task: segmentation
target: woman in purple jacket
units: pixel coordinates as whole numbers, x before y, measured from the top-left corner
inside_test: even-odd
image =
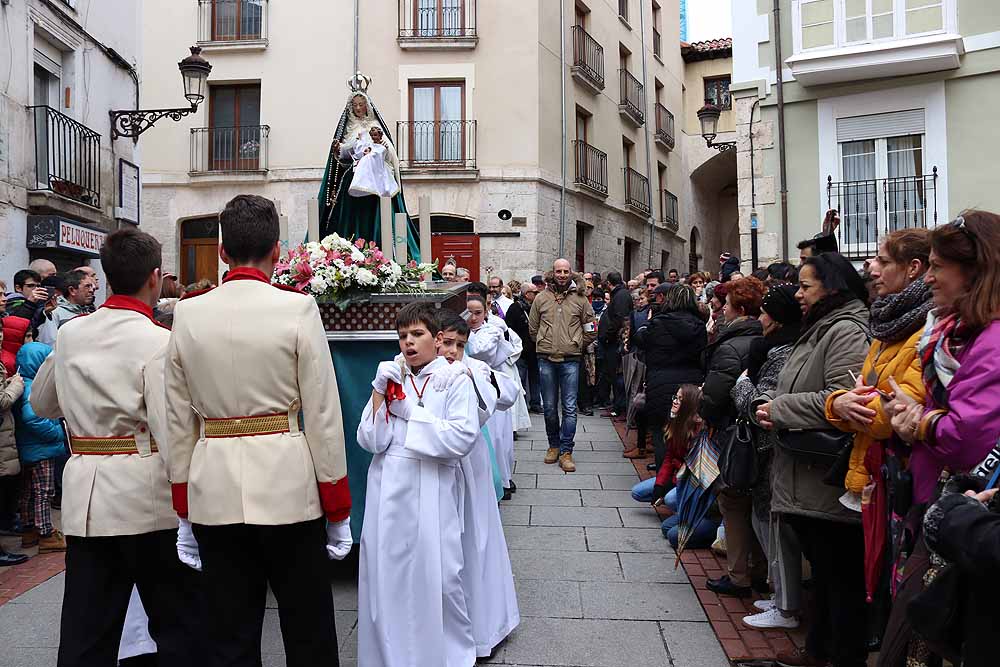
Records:
[[[1000,216],[989,212],[970,210],[931,233],[930,267],[924,280],[933,292],[936,308],[929,316],[923,337],[918,345],[926,390],[925,404],[915,404],[900,390],[892,426],[901,439],[914,444],[909,466],[913,479],[915,504],[932,501],[939,477],[944,470],[954,473],[972,471],[987,459],[1000,438]]]

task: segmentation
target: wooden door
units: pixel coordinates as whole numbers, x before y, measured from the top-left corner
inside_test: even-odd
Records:
[[[219,245],[219,229],[217,216],[184,221],[181,226],[181,235],[180,280],[183,286],[189,285],[206,278],[213,283],[218,283],[219,265],[218,249]]]
[[[440,268],[449,257],[454,257],[458,267],[468,269],[471,281],[480,281],[480,239],[476,234],[463,235],[441,234],[432,234],[432,258],[438,262]]]

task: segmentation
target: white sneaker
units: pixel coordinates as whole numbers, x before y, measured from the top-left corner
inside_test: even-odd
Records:
[[[776,607],[772,609],[758,614],[747,616],[742,619],[744,624],[751,628],[762,629],[793,629],[799,627],[799,620],[793,616],[789,617],[784,616]]]
[[[767,599],[756,600],[753,604],[755,608],[761,611],[769,611],[776,608],[776,604],[775,599],[772,597]]]

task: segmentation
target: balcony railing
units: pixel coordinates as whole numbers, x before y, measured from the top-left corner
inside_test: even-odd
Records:
[[[661,191],[662,222],[665,227],[676,232],[679,228],[678,205],[678,198],[674,195],[665,189]]]
[[[655,140],[669,150],[673,149],[675,145],[675,123],[673,114],[661,103],[657,103],[655,107],[656,127]]]
[[[574,146],[576,170],[575,183],[605,197],[608,193],[607,154],[580,140],[575,140]]]
[[[631,118],[636,124],[641,125],[644,121],[644,92],[642,83],[625,69],[619,70],[620,76],[620,99],[619,110],[624,114]]]
[[[572,27],[573,43],[573,65],[572,72],[574,76],[582,77],[594,87],[601,91],[605,86],[604,51],[602,46],[581,26],[576,25]]]
[[[48,106],[27,107],[34,115],[36,187],[30,189],[46,190],[94,207],[100,207],[100,134],[69,117]]]
[[[398,121],[397,126],[398,154],[401,168],[420,169],[426,168],[463,169],[472,170],[476,168],[477,137],[477,120],[447,120],[445,121]]]
[[[269,125],[249,126],[192,128],[190,139],[190,173],[227,172],[262,172],[268,170]]]
[[[438,40],[442,41],[474,39],[477,35],[477,0],[398,0],[398,37],[401,42],[407,40]]]
[[[640,173],[632,168],[627,167],[624,169],[625,203],[626,207],[636,212],[648,215],[651,211],[651,205],[649,185],[648,179]]]
[[[198,34],[198,41],[202,43],[225,42],[267,41],[268,15],[268,0],[198,0],[199,23]]]
[[[837,233],[840,251],[846,256],[857,259],[869,258],[877,254],[879,239],[896,230],[907,228],[933,228],[938,223],[937,196],[937,166],[930,175],[925,175],[833,183],[832,176],[828,176],[827,187],[827,208],[839,210],[841,223]]]
[[[659,31],[655,28],[652,29],[653,39],[653,52],[656,57],[662,57],[661,46],[661,35]]]

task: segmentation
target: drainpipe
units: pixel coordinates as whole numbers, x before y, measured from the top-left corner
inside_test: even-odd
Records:
[[[561,174],[560,197],[559,246],[558,257],[565,258],[566,222],[567,148],[566,90],[565,74],[566,62],[566,37],[565,10],[566,0],[560,0],[560,77],[561,141]]]
[[[789,257],[788,252],[788,211],[787,202],[788,196],[786,170],[786,158],[783,85],[783,63],[781,41],[780,0],[774,0],[773,11],[773,23],[775,51],[776,83],[778,126],[779,171],[780,183],[781,235],[782,260],[787,262]]]
[[[647,205],[649,209],[649,260],[647,266],[653,268],[653,249],[655,234],[655,221],[652,203],[651,158],[650,147],[649,117],[644,124],[645,149],[646,148]],[[642,56],[643,100],[643,110],[644,114],[648,112],[648,105],[646,101],[646,94],[648,90],[647,58],[644,22],[645,11],[644,6],[640,4],[640,40]]]
[[[360,24],[359,0],[354,0],[354,39],[353,60],[354,70],[352,74],[352,78],[357,75],[359,68],[359,22]]]

